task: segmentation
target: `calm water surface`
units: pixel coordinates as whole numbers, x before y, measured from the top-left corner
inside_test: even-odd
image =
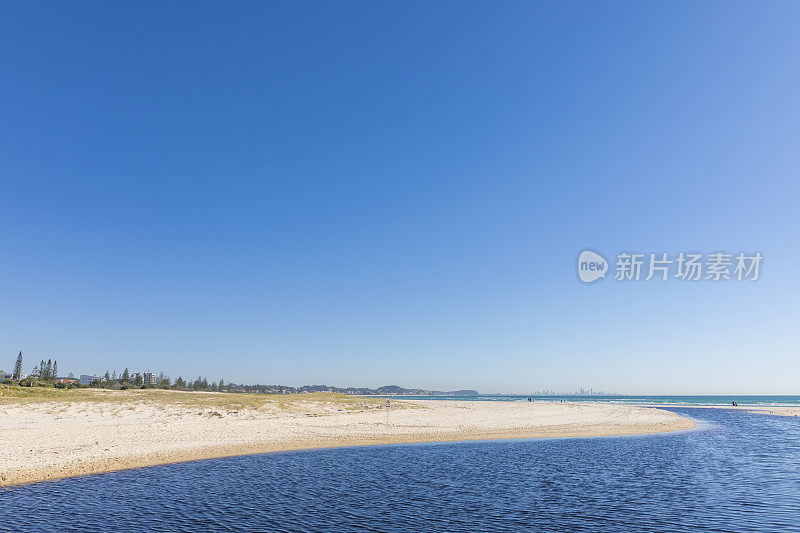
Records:
[[[699,531],[800,531],[800,419],[733,411],[683,408],[674,411],[697,419],[700,429],[663,435],[600,438],[498,441],[370,447],[268,454],[171,465],[43,483],[0,490],[0,528],[15,531],[195,530],[322,531]]]

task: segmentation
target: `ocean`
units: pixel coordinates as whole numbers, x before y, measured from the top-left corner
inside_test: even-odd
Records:
[[[684,396],[676,395],[672,396],[632,395],[561,395],[557,396],[525,395],[509,395],[494,394],[490,395],[464,396],[449,396],[445,395],[425,396],[400,395],[384,396],[371,396],[373,397],[415,400],[450,400],[473,401],[526,401],[530,397],[535,401],[556,402],[560,401],[577,402],[594,402],[645,405],[706,406],[730,406],[734,400],[741,406],[800,406],[800,396],[794,395],[704,395]]]
[[[13,531],[212,531],[620,531],[754,531],[765,532],[800,531],[800,418],[754,414],[743,410],[683,408],[669,409],[697,420],[697,429],[673,433],[616,437],[503,440],[361,447],[264,454],[159,466],[0,489],[0,528]]]

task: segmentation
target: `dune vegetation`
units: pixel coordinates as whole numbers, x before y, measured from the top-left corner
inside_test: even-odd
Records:
[[[313,404],[317,408],[330,408],[338,410],[361,410],[378,408],[385,404],[385,400],[333,393],[283,394],[231,393],[200,392],[146,389],[111,390],[86,388],[60,389],[44,387],[22,387],[11,385],[0,385],[0,404],[28,404],[52,402],[63,403],[89,402],[96,403],[119,403],[147,405],[164,407],[171,406],[193,409],[218,408],[228,410],[255,409],[286,410],[303,409]]]

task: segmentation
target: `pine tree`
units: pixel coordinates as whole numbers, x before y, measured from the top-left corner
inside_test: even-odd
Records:
[[[43,379],[48,380],[52,379],[52,360],[50,359],[49,358],[44,368],[44,371],[42,377]]]
[[[108,370],[105,371],[104,380],[106,384],[108,384],[110,380],[110,376]]]
[[[53,362],[52,371],[52,379],[57,379],[58,377],[58,368],[57,361],[55,361]]]
[[[20,351],[15,364],[14,368],[13,379],[17,381],[19,381],[21,376],[22,368],[22,355],[21,351]]]
[[[38,373],[38,377],[43,378],[45,374],[45,364],[44,360],[41,360],[40,363]]]
[[[129,371],[127,367],[125,367],[120,379],[122,383],[130,382],[130,376]]]
[[[219,383],[218,388],[220,392],[224,391],[224,380],[222,379],[220,379]]]

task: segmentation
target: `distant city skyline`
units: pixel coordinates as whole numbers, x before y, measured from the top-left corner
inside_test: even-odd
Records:
[[[89,10],[64,3],[8,3],[0,23],[5,50],[0,129],[0,295],[0,367],[9,369],[22,349],[26,374],[39,359],[57,358],[62,372],[87,373],[132,367],[188,378],[186,371],[237,382],[376,387],[394,383],[427,390],[471,389],[495,393],[596,388],[629,394],[800,394],[797,277],[800,235],[800,127],[800,4],[686,3],[667,8],[630,2],[561,4],[448,2],[419,4],[246,3],[221,15],[216,3],[145,3],[96,3]],[[762,255],[757,281],[616,281],[613,262],[620,252]],[[612,264],[604,279],[583,283],[576,262],[583,250],[596,250]]]

